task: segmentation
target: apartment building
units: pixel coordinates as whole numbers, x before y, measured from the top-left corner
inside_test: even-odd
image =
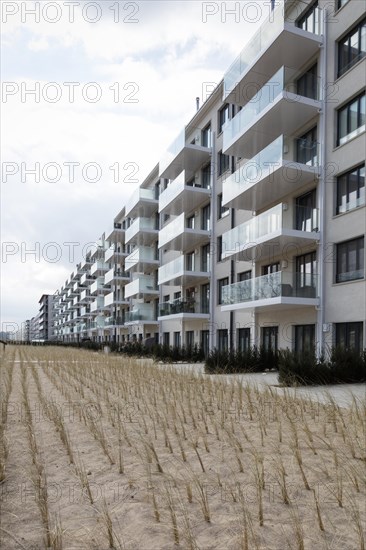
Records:
[[[366,26],[364,2],[357,0],[280,1],[250,42],[246,44],[218,86],[176,138],[157,165],[117,215],[110,230],[57,293],[55,319],[59,339],[76,341],[83,337],[102,342],[152,339],[173,346],[201,345],[204,349],[245,349],[251,345],[302,350],[315,345],[319,350],[334,344],[364,348],[366,340],[365,242],[365,120]]]

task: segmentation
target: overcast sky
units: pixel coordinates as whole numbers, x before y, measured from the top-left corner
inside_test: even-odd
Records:
[[[268,1],[252,2],[147,1],[125,2],[108,1],[9,2],[2,0],[2,85],[1,107],[2,141],[1,239],[2,243],[1,280],[1,327],[6,330],[11,322],[19,324],[37,313],[39,299],[43,293],[52,293],[61,287],[82,256],[84,247],[110,228],[114,217],[122,207],[126,199],[156,165],[167,147],[194,114],[197,95],[204,101],[207,89],[220,81],[226,70],[269,11]]]

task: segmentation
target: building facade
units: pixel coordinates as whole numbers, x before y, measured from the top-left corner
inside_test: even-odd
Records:
[[[250,345],[301,350],[314,346],[320,351],[333,344],[364,348],[366,340],[365,241],[365,118],[366,26],[364,3],[357,0],[327,0],[292,2],[284,0],[276,2],[272,12],[230,67],[219,84],[115,218],[109,229],[54,296],[55,338],[65,341],[91,340],[122,343],[127,341],[150,339],[173,346],[201,345],[207,353],[211,349],[245,349]]]

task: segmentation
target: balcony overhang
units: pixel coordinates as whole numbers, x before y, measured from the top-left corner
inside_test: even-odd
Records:
[[[184,212],[190,212],[198,208],[211,197],[211,191],[197,186],[193,186],[185,185],[179,190],[174,198],[167,204],[159,210],[159,213],[165,213],[173,215],[178,215]]]
[[[263,177],[248,183],[243,184],[243,192],[227,200],[228,192],[224,193],[227,187],[223,186],[223,203],[226,207],[255,211],[260,210],[264,208],[268,205],[278,201],[295,190],[312,182],[319,177],[320,168],[284,160],[283,159],[280,165],[273,164],[273,169]]]
[[[243,72],[237,79],[233,86],[228,89],[225,88],[225,79],[224,82],[224,97],[226,102],[242,105],[246,102],[249,92],[255,93],[256,90],[264,85],[269,78],[265,76],[268,72],[268,66],[274,73],[284,65],[290,67],[300,67],[316,55],[323,42],[323,36],[310,33],[299,28],[292,24],[284,22],[282,29],[267,46],[253,61]]]
[[[319,298],[310,298],[288,297],[281,296],[277,297],[260,300],[251,301],[221,306],[221,312],[244,310],[249,310],[264,311],[269,309],[274,310],[280,310],[293,309],[305,307],[311,307],[315,308],[319,307],[320,302]]]
[[[140,246],[149,246],[157,240],[159,231],[156,229],[142,228],[138,228],[134,234],[129,234],[126,239],[126,243],[133,243]]]
[[[209,240],[210,236],[210,231],[186,228],[182,232],[177,235],[169,235],[167,240],[159,242],[159,248],[166,247],[173,250],[179,250],[183,251],[189,248],[193,248],[204,242]]]
[[[284,228],[259,238],[254,241],[243,244],[237,243],[236,250],[223,250],[223,259],[234,259],[237,261],[255,261],[270,260],[283,254],[288,254],[290,249],[294,255],[301,253],[303,247],[313,245],[317,245],[320,239],[320,233],[314,231],[310,232]]]
[[[210,315],[210,314],[203,313],[199,313],[181,312],[183,313],[169,314],[171,315],[160,316],[158,317],[158,321],[165,321],[170,320],[168,321],[177,320],[209,320],[211,316]]]
[[[211,149],[196,145],[191,144],[189,145],[185,145],[182,149],[171,161],[167,166],[162,168],[162,171],[159,176],[161,178],[165,178],[173,180],[185,169],[188,178],[192,177],[197,170],[206,162],[210,161]]]
[[[240,132],[224,145],[223,152],[226,154],[250,159],[272,142],[274,138],[281,134],[290,135],[295,134],[297,130],[319,114],[321,107],[321,102],[300,96],[283,90],[268,106],[256,116],[251,124],[243,128]],[[270,132],[269,129],[274,129],[275,134]]]
[[[165,277],[159,278],[158,285],[181,286],[189,286],[199,284],[204,281],[208,280],[209,276],[210,276],[208,272],[192,271],[187,271],[185,270],[180,273]]]

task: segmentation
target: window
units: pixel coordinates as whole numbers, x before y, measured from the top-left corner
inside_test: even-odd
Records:
[[[226,277],[219,280],[218,281],[218,303],[219,305],[223,303],[223,288],[229,284],[229,279],[230,278]]]
[[[189,217],[188,217],[186,221],[187,227],[187,228],[194,229],[195,225],[195,216],[193,215]]]
[[[348,349],[352,349],[356,351],[361,352],[363,348],[363,322],[350,322],[348,323],[336,323],[336,346]]]
[[[278,347],[278,326],[271,326],[267,327],[262,327],[262,344],[263,348],[267,351],[277,351]]]
[[[217,331],[218,335],[218,350],[221,351],[228,351],[228,329],[220,329]]]
[[[342,175],[337,178],[337,195],[336,214],[343,213],[360,206],[365,205],[365,165],[362,165]]]
[[[317,166],[317,154],[318,150],[317,137],[317,127],[314,127],[302,136],[296,139],[297,152],[297,156],[296,158],[297,162],[311,166]]]
[[[210,229],[210,204],[209,204],[202,208],[201,213],[201,229],[204,230],[209,231]]]
[[[223,246],[222,235],[221,235],[217,237],[217,262],[218,262],[222,261],[223,251]]]
[[[205,357],[207,357],[209,352],[209,331],[207,330],[201,330],[200,337],[200,344],[203,351]]]
[[[237,281],[239,282],[246,281],[252,278],[252,271],[250,270],[248,271],[242,272],[237,275]]]
[[[337,9],[339,9],[345,5],[349,0],[337,0]]]
[[[318,225],[316,203],[316,191],[314,190],[301,196],[296,198],[295,206],[296,224],[296,229],[302,231],[318,231]]]
[[[318,2],[317,1],[311,5],[296,23],[296,26],[306,31],[316,34],[320,33]]]
[[[194,346],[194,331],[186,331],[186,346],[188,350],[191,350]]]
[[[201,247],[201,271],[203,272],[207,272],[209,271],[210,253],[210,245],[208,244]]]
[[[336,245],[336,283],[361,279],[364,277],[364,237],[359,237],[359,238],[347,241]]]
[[[295,351],[298,353],[302,353],[306,351],[313,351],[315,348],[315,324],[310,324],[308,325],[299,325],[295,326]]]
[[[337,142],[337,145],[342,145],[365,130],[365,93],[363,93],[338,110]]]
[[[227,216],[229,213],[230,209],[227,207],[223,206],[222,201],[223,196],[222,193],[218,195],[218,201],[217,205],[218,211],[218,219],[220,219]]]
[[[237,330],[237,348],[239,352],[244,352],[250,349],[250,328],[241,328]]]
[[[230,168],[230,156],[222,153],[222,151],[221,150],[218,154],[218,169],[219,167],[218,175],[220,176]]]
[[[211,284],[207,283],[203,285],[201,285],[201,309],[202,313],[209,313],[210,309],[210,285]]]
[[[176,291],[178,292],[174,292],[173,298],[174,296],[174,301],[180,301],[181,299],[181,291]]]
[[[343,38],[338,43],[338,77],[339,77],[366,55],[366,19],[364,19]]]
[[[230,108],[229,104],[226,104],[220,109],[219,114],[218,127],[218,131],[219,135],[221,133],[223,129],[223,125],[229,120],[230,116]]]
[[[179,348],[180,348],[180,342],[181,336],[180,332],[174,332],[174,347]]]
[[[210,189],[211,187],[211,164],[207,164],[202,170],[202,187],[205,189]]]
[[[211,140],[212,136],[211,129],[211,124],[208,124],[202,131],[202,146],[210,148],[212,146],[212,142]]]
[[[170,333],[168,332],[164,332],[163,335],[163,345],[165,346],[169,346],[170,344]]]
[[[316,297],[317,285],[317,272],[316,251],[301,255],[296,257],[296,279],[295,283],[296,287],[296,296],[307,298],[312,298]]]
[[[186,270],[189,271],[194,271],[195,269],[195,256],[194,252],[193,252],[186,254]]]
[[[318,95],[317,84],[318,80],[317,75],[317,64],[315,64],[305,73],[297,80],[297,94],[301,96],[313,99],[317,99]]]
[[[275,273],[280,271],[280,266],[279,262],[277,262],[263,266],[262,267],[262,275],[268,275],[272,273]]]

